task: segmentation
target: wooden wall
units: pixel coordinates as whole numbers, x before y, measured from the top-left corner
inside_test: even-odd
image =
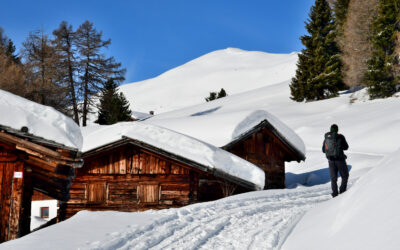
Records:
[[[232,153],[258,166],[265,171],[266,174],[265,189],[285,188],[285,166],[284,161],[285,157],[289,152],[279,139],[268,130],[264,128],[258,132],[253,134],[249,137],[237,143],[227,150]]]
[[[70,201],[61,204],[59,218],[62,220],[70,217],[80,210],[105,210],[128,211],[140,211],[148,209],[158,209],[188,205],[198,200],[199,178],[207,179],[211,177],[194,168],[170,159],[163,156],[132,145],[125,145],[109,151],[99,153],[95,156],[88,157],[84,158],[85,163],[81,169],[77,169],[76,178],[70,190]]]
[[[0,243],[5,241],[14,239],[27,233],[25,228],[22,227],[27,223],[23,222],[27,215],[27,210],[24,206],[24,198],[26,195],[24,192],[24,180],[25,174],[23,161],[19,159],[17,152],[10,151],[0,145]]]

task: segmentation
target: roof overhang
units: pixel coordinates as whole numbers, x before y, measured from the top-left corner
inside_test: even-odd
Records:
[[[129,144],[137,146],[145,149],[153,153],[161,155],[167,158],[172,159],[178,162],[183,164],[188,165],[196,169],[210,174],[216,177],[224,179],[236,184],[252,190],[260,190],[262,189],[253,183],[248,181],[229,174],[218,169],[203,165],[196,162],[192,160],[186,158],[164,150],[138,140],[134,139],[124,136],[120,140],[104,145],[83,153],[83,158],[94,156],[102,152],[110,150],[116,148],[120,146]]]
[[[265,128],[271,131],[293,154],[293,159],[291,160],[295,160],[299,162],[303,161],[306,159],[305,155],[299,150],[289,141],[267,120],[265,119],[251,129],[242,134],[232,141],[225,145],[220,148],[227,150],[228,150],[235,146],[238,143],[248,138],[253,134],[258,132]]]

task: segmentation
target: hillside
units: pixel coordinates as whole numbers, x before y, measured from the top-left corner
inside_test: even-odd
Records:
[[[126,96],[130,103],[132,110],[147,113],[154,110],[156,114],[206,102],[204,98],[208,96],[210,91],[218,91],[223,88],[231,95],[277,83],[290,79],[295,72],[297,59],[297,53],[285,54],[272,54],[263,52],[251,51],[246,51],[234,48],[227,48],[227,49],[215,51],[202,56],[176,68],[170,70],[157,77],[143,81],[123,85],[119,88]]]
[[[294,71],[295,60],[285,60],[295,55],[275,55],[277,63],[269,62],[276,71],[276,78],[265,74],[261,77],[249,76],[260,69],[258,63],[253,63],[254,68],[242,69],[236,78],[248,79],[244,82],[233,81],[232,69],[243,65],[241,60],[234,62],[230,56],[232,48],[211,53],[170,71],[158,77],[138,84],[139,87],[125,86],[142,97],[142,108],[147,109],[159,101],[168,105],[159,107],[157,115],[144,122],[153,123],[203,140],[212,144],[218,144],[217,139],[233,136],[231,122],[246,124],[246,115],[258,111],[268,112],[279,119],[295,131],[305,143],[307,160],[301,163],[293,162],[286,165],[286,184],[289,189],[252,192],[230,197],[213,202],[197,204],[181,208],[137,213],[97,212],[80,212],[69,220],[31,234],[23,238],[0,245],[0,249],[141,249],[218,249],[222,248],[237,249],[297,249],[392,249],[399,245],[400,201],[396,178],[399,174],[398,161],[400,135],[398,131],[400,119],[400,102],[398,97],[368,101],[365,89],[354,93],[342,93],[339,97],[317,102],[297,103],[290,100],[289,83]],[[349,191],[331,200],[327,161],[321,151],[323,136],[333,122],[339,124],[339,131],[345,135],[350,146],[347,162],[350,170]],[[176,91],[175,87],[193,83],[207,94],[211,85],[201,85],[201,72],[207,73],[205,79],[218,79],[221,83],[234,82],[238,92],[222,99],[206,103],[200,98],[204,95],[194,91],[189,99],[184,94],[181,100],[163,93]],[[272,60],[271,53],[232,51],[241,55],[258,57],[258,62]],[[188,68],[195,79],[189,83],[190,73],[185,73]],[[223,54],[226,62],[214,63],[222,58]],[[153,94],[150,87],[153,83],[156,87]],[[229,71],[221,65],[229,65]],[[218,134],[225,130],[231,132]],[[184,91],[191,91],[189,86]],[[274,70],[268,69],[271,75]]]

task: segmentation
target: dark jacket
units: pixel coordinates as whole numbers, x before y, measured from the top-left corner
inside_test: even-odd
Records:
[[[349,146],[344,136],[343,135],[338,133],[338,137],[337,138],[339,146],[340,144],[339,151],[339,156],[337,157],[327,157],[329,161],[330,160],[345,160],[347,157],[344,153],[343,151],[348,149],[349,147]],[[322,146],[322,152],[325,153],[325,149],[324,145],[325,143],[325,139]]]

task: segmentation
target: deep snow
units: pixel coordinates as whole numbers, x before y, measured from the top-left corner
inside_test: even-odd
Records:
[[[399,164],[400,160],[400,149],[399,149],[378,163],[373,169],[363,176],[360,179],[356,184],[343,195],[324,203],[310,210],[295,228],[282,249],[308,249],[312,250],[325,249],[362,249],[366,250],[371,249],[399,249],[400,243],[399,233],[400,215],[400,196],[399,192],[400,188],[400,183],[398,179],[400,172]]]
[[[0,245],[0,249],[73,249],[84,248],[114,249],[118,247],[138,249],[142,248],[167,249],[179,248],[278,249],[282,246],[289,249],[323,249],[331,247],[335,249],[361,249],[371,247],[379,249],[391,249],[400,243],[395,237],[400,234],[398,213],[400,209],[398,180],[398,152],[389,155],[399,147],[400,99],[396,98],[367,101],[365,89],[353,94],[349,93],[333,99],[307,103],[295,103],[289,99],[289,83],[295,68],[295,60],[285,60],[292,55],[283,55],[277,58],[275,66],[276,74],[285,78],[274,78],[274,70],[268,70],[268,74],[260,74],[257,81],[251,75],[263,68],[257,62],[272,60],[269,53],[224,50],[211,53],[201,58],[200,63],[189,63],[155,78],[141,83],[131,92],[143,97],[137,105],[139,111],[148,112],[157,100],[165,106],[159,107],[159,112],[187,106],[187,99],[196,99],[189,104],[201,103],[200,97],[189,96],[182,101],[173,95],[164,94],[165,89],[191,88],[191,72],[197,87],[192,90],[205,86],[203,92],[214,91],[228,83],[239,87],[259,88],[215,101],[223,104],[227,112],[238,112],[252,110],[265,110],[280,119],[297,133],[305,141],[307,161],[303,163],[290,162],[286,168],[287,186],[291,189],[281,190],[271,190],[247,193],[213,202],[197,204],[182,208],[138,213],[98,212],[80,212],[69,220],[31,234],[23,238]],[[348,162],[350,170],[350,184],[348,192],[334,199],[330,198],[329,175],[327,169],[327,161],[321,151],[323,136],[332,123],[338,123],[340,131],[345,135],[350,146]],[[189,116],[180,109],[151,119],[160,121],[159,125],[173,126],[174,119],[184,119]],[[206,124],[194,122],[191,126],[181,128],[180,132],[195,136]],[[219,85],[210,90],[206,82],[216,74]],[[221,128],[230,122],[221,115],[221,121],[211,125]],[[153,89],[161,89],[153,93],[147,102],[145,96]],[[250,67],[240,67],[242,58]],[[210,55],[210,68],[206,65]],[[340,243],[342,237],[347,240]],[[379,163],[386,156],[385,160]]]
[[[79,127],[72,119],[55,110],[55,109],[47,106],[41,105],[23,98],[2,90],[0,90],[0,125],[10,127],[19,130],[24,126],[28,127],[30,133],[36,136],[57,142],[69,147],[80,149],[82,145],[82,138]]]
[[[288,72],[295,72],[297,57],[297,53],[285,54],[275,54],[256,51],[247,51],[235,48],[226,48],[228,49],[219,50],[206,54],[183,65],[166,72],[157,77],[139,82],[122,85],[119,89],[124,93],[131,105],[131,109],[146,113],[150,111],[154,111],[156,115],[166,111],[170,111],[205,102],[205,97],[209,96],[210,92],[218,91],[223,88],[231,95],[284,81],[288,79]]]

